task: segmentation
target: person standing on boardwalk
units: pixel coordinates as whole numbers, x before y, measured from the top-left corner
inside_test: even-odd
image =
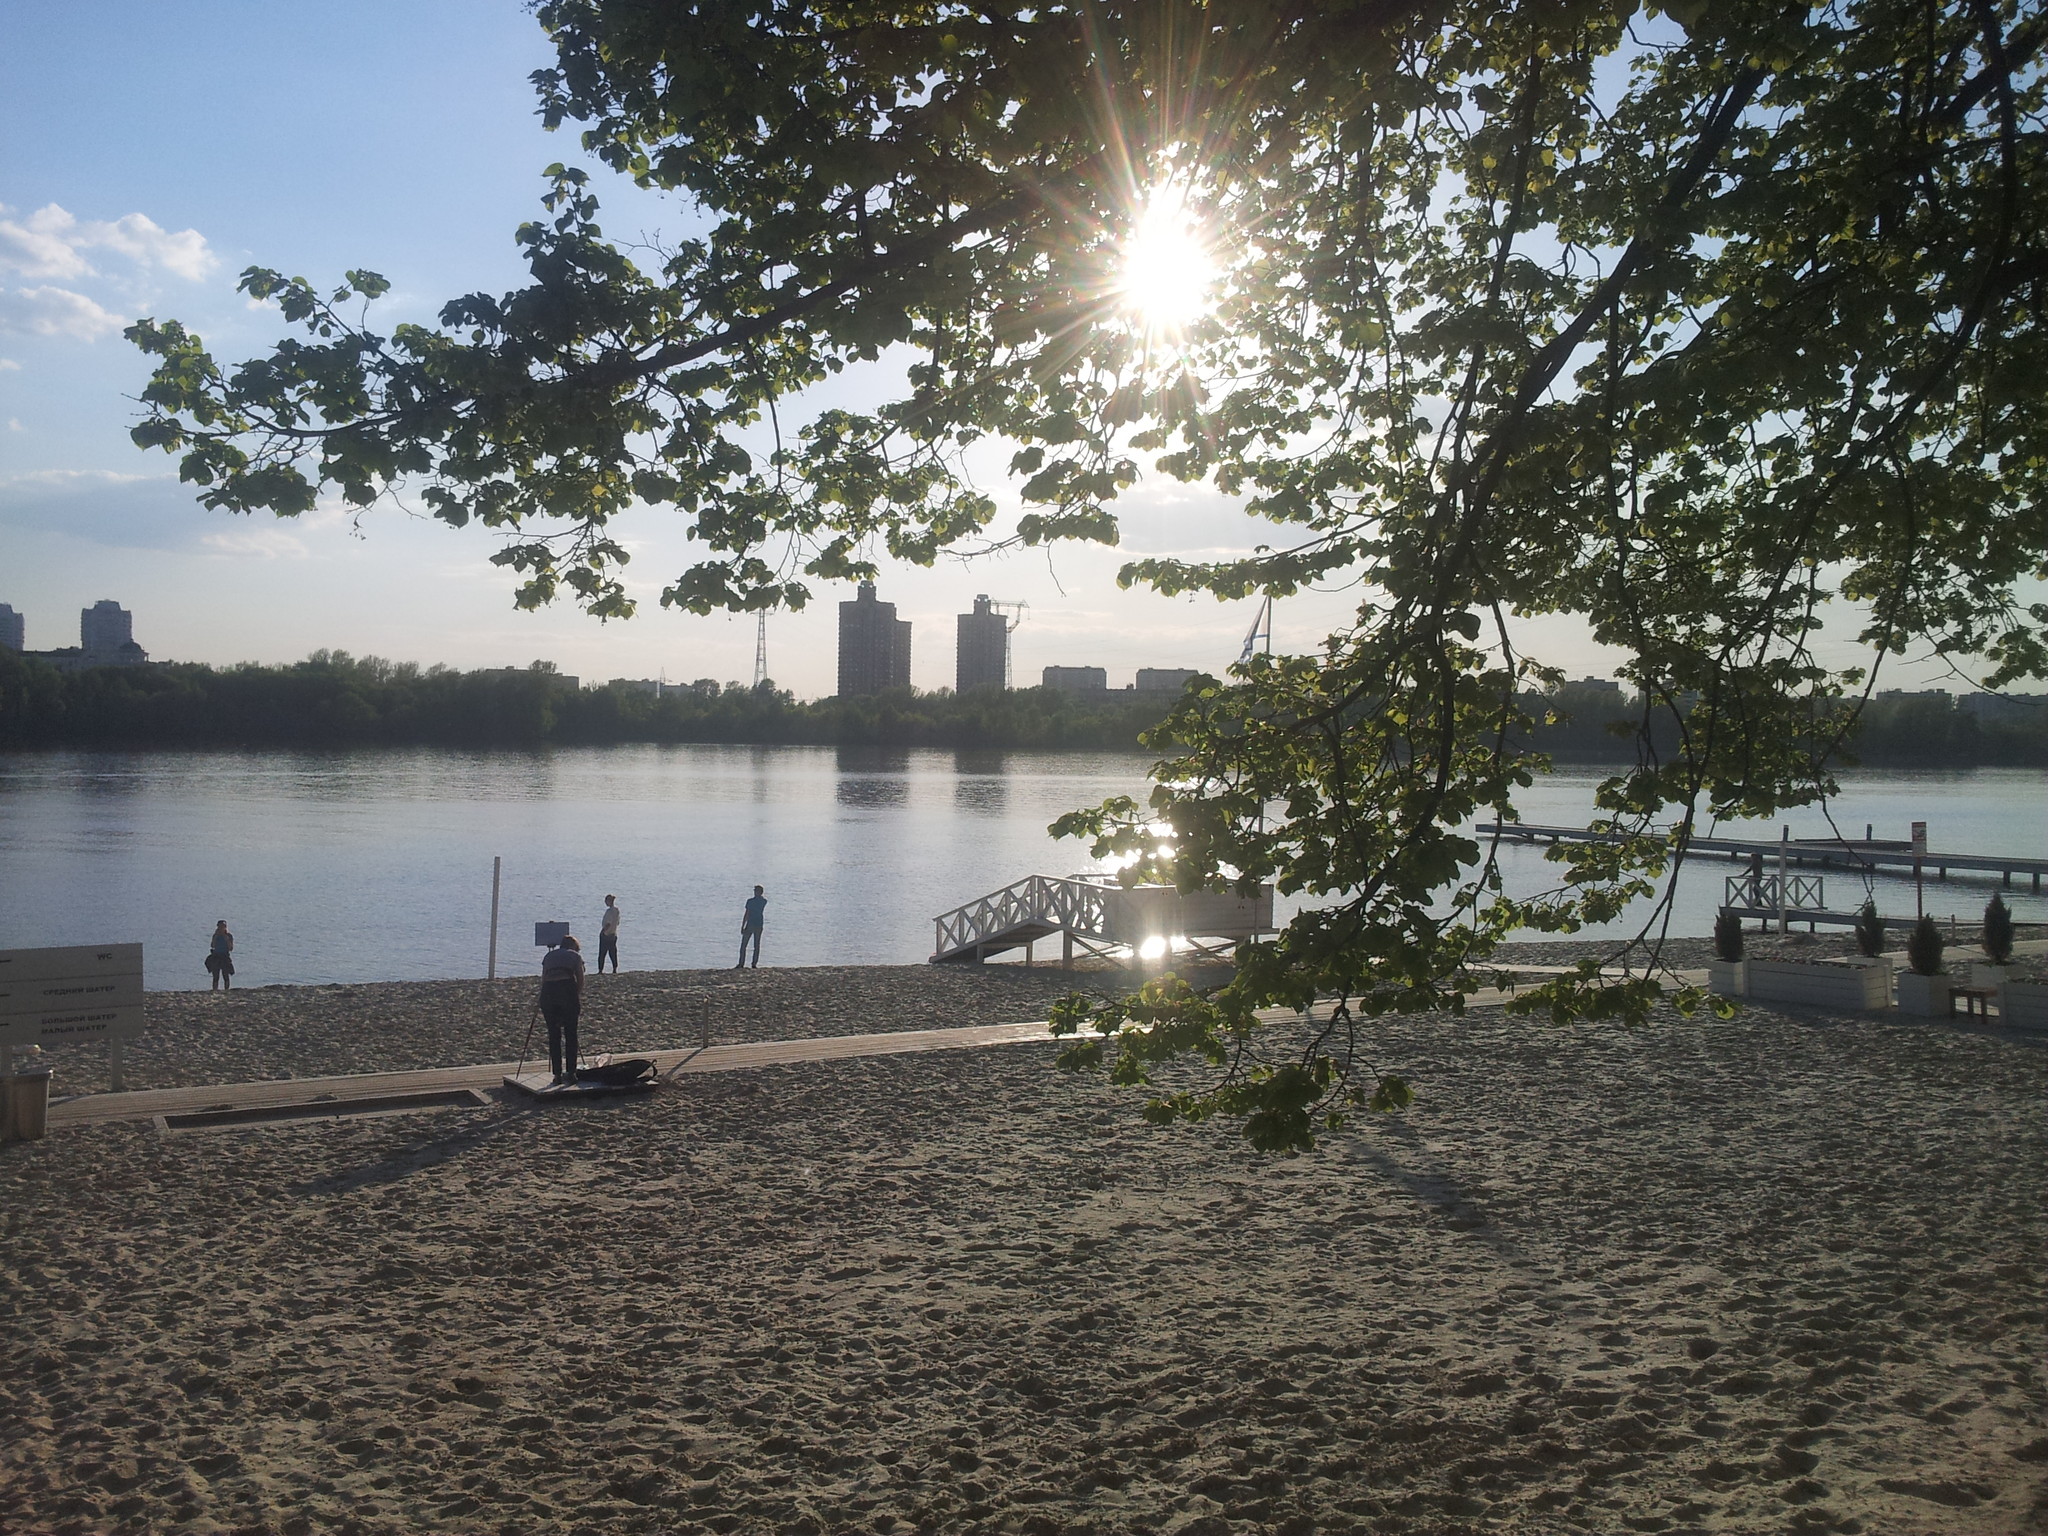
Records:
[[[765,924],[765,910],[767,903],[763,887],[756,884],[752,897],[745,902],[741,928],[739,960],[734,969],[747,967],[749,940],[752,945],[752,965],[758,968],[761,938]]]
[[[601,975],[607,955],[611,958],[613,974],[617,973],[619,967],[617,941],[622,914],[613,895],[607,894],[604,899],[605,908],[602,914],[598,945],[597,970]]]
[[[231,990],[231,979],[234,973],[232,958],[234,938],[228,927],[226,919],[220,919],[213,933],[205,965],[212,978],[211,990]]]
[[[541,981],[538,1005],[547,1025],[551,1068],[555,1085],[577,1081],[578,1027],[586,968],[576,938],[565,935],[559,944],[549,949],[541,961]]]

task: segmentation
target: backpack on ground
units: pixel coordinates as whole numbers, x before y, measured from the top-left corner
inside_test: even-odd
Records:
[[[655,1078],[656,1064],[649,1058],[632,1058],[621,1060],[604,1060],[592,1065],[580,1065],[576,1074],[580,1081],[591,1082],[610,1087],[626,1087]]]

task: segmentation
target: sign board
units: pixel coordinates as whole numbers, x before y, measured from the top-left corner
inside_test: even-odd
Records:
[[[1928,840],[1927,825],[1926,821],[1913,821],[1911,825],[1912,852],[1923,856],[1927,851]]]
[[[546,947],[551,948],[559,945],[570,933],[570,923],[566,921],[552,921],[550,922],[536,922],[534,929],[534,943],[536,947]]]
[[[0,1046],[69,1044],[134,1039],[143,1028],[143,945],[136,943],[0,951]]]

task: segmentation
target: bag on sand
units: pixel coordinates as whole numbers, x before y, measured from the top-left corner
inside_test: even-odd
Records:
[[[649,1059],[635,1058],[616,1061],[602,1061],[597,1064],[579,1067],[577,1075],[580,1080],[612,1087],[627,1087],[655,1076],[655,1063]]]

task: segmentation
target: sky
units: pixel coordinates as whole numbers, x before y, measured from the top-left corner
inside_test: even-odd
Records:
[[[428,320],[449,297],[523,282],[512,231],[537,213],[545,165],[583,162],[573,134],[542,129],[528,75],[553,59],[540,28],[518,0],[355,0],[347,6],[263,5],[222,0],[69,0],[63,5],[9,7],[0,65],[0,599],[25,615],[30,649],[77,644],[79,609],[109,597],[133,611],[136,639],[158,660],[284,662],[324,648],[468,668],[547,660],[580,677],[752,678],[754,620],[661,610],[657,593],[691,562],[679,513],[646,509],[615,525],[634,558],[625,575],[640,614],[602,625],[566,603],[534,615],[514,609],[514,577],[489,563],[493,538],[380,506],[358,517],[330,507],[291,521],[207,511],[176,478],[175,459],[130,443],[148,363],[119,333],[138,315],[185,321],[225,365],[260,352],[285,331],[281,317],[234,292],[239,271],[255,263],[331,285],[346,268],[369,267],[393,282],[376,321]],[[1119,590],[1114,572],[1134,555],[1240,552],[1273,535],[1211,489],[1146,481],[1121,504],[1121,548],[1066,547],[884,570],[879,594],[914,624],[912,682],[925,689],[952,685],[954,620],[978,592],[1025,606],[1013,639],[1013,676],[1026,684],[1046,665],[1104,665],[1118,687],[1140,666],[1220,669],[1236,658],[1255,605]],[[808,611],[769,617],[769,673],[805,698],[832,692],[838,588],[820,586]],[[686,227],[690,213],[597,170],[603,225],[615,239]],[[1340,589],[1283,599],[1273,621],[1278,649],[1310,649],[1354,608],[1358,594]],[[1525,624],[1520,643],[1572,675],[1609,673],[1618,657],[1565,620]],[[1907,667],[1893,680],[1916,686],[1937,674]]]

